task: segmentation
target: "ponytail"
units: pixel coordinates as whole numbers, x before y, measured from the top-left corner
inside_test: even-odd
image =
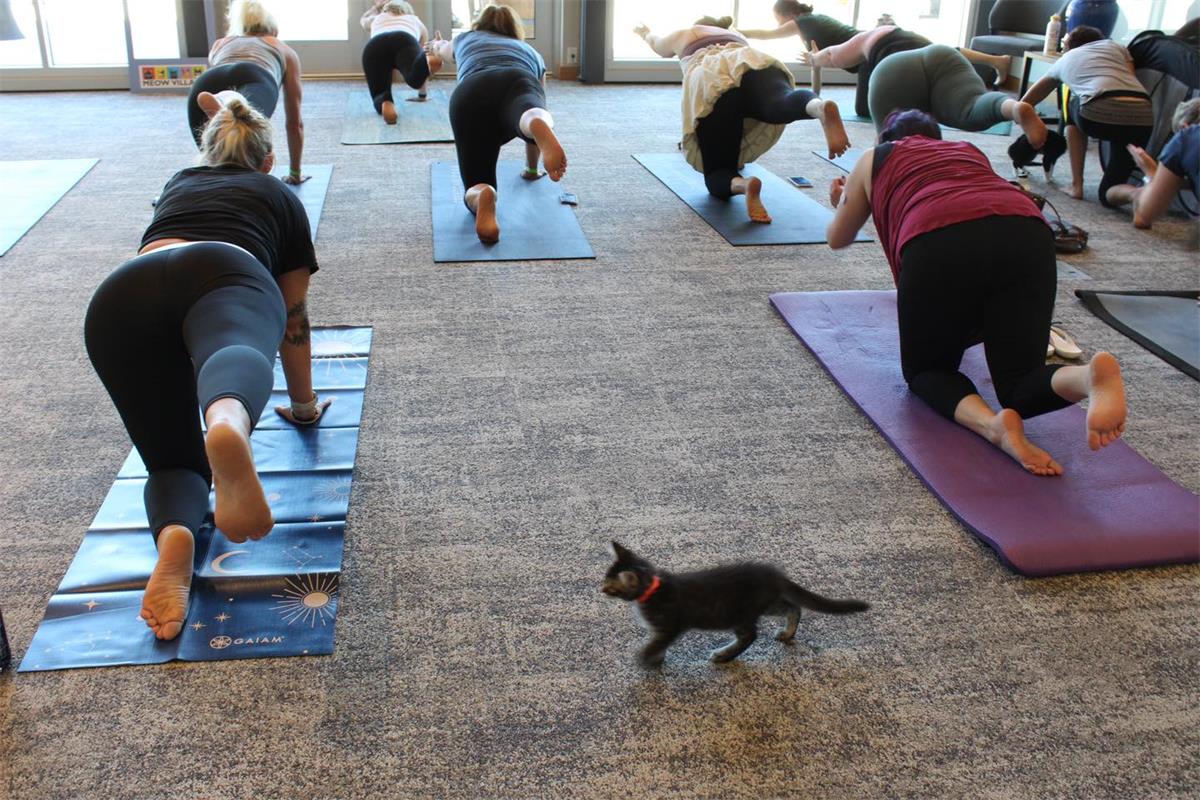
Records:
[[[273,150],[272,129],[269,120],[250,105],[243,96],[235,92],[224,93],[222,108],[208,121],[201,137],[201,164],[208,166],[221,166],[232,165],[257,170],[261,168]]]
[[[261,0],[233,0],[229,8],[229,34],[234,36],[243,35],[255,35],[278,36],[278,26],[273,16]]]

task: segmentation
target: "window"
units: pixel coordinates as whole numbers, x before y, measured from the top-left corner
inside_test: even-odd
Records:
[[[181,57],[176,3],[162,0],[127,0],[134,59],[173,59]]]
[[[271,7],[271,12],[279,27],[280,38],[286,41],[346,41],[349,37],[347,3],[330,0],[288,0],[283,3],[274,3]]]
[[[47,64],[53,67],[120,66],[127,65],[125,14],[122,0],[90,0],[84,4],[77,0],[39,0],[47,42]]]
[[[485,6],[494,4],[494,0],[452,0],[451,5],[452,25],[451,38],[471,29],[471,24]],[[535,0],[505,0],[505,4],[513,8],[522,19],[526,39],[534,39],[536,35],[536,17]]]
[[[12,0],[11,8],[17,31],[23,38],[0,40],[0,68],[43,67],[38,36],[36,15],[32,0]]]
[[[692,0],[618,0],[613,5],[613,31],[612,38],[613,58],[617,60],[651,60],[659,58],[632,29],[640,23],[644,23],[655,33],[664,33],[690,26],[700,17],[705,15],[718,16],[735,14],[735,0],[714,0],[701,5]],[[763,0],[769,11],[769,0]]]

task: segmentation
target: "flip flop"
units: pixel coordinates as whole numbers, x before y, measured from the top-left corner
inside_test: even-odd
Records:
[[[1050,343],[1058,356],[1067,360],[1078,360],[1083,355],[1083,351],[1078,346],[1072,338],[1060,327],[1052,325],[1050,329]]]

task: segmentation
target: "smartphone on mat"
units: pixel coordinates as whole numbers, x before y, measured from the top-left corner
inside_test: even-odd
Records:
[[[796,188],[812,188],[813,184],[807,178],[801,177],[790,177],[789,180]]]
[[[560,203],[573,206],[578,206],[578,201],[577,196],[573,193],[567,192],[563,192],[560,196]]]

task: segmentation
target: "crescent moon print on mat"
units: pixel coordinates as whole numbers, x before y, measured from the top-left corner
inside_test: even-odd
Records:
[[[220,574],[237,574],[237,571],[225,569],[221,564],[227,559],[238,554],[245,554],[251,552],[248,550],[233,550],[219,556],[212,561],[210,566],[213,571]]]

